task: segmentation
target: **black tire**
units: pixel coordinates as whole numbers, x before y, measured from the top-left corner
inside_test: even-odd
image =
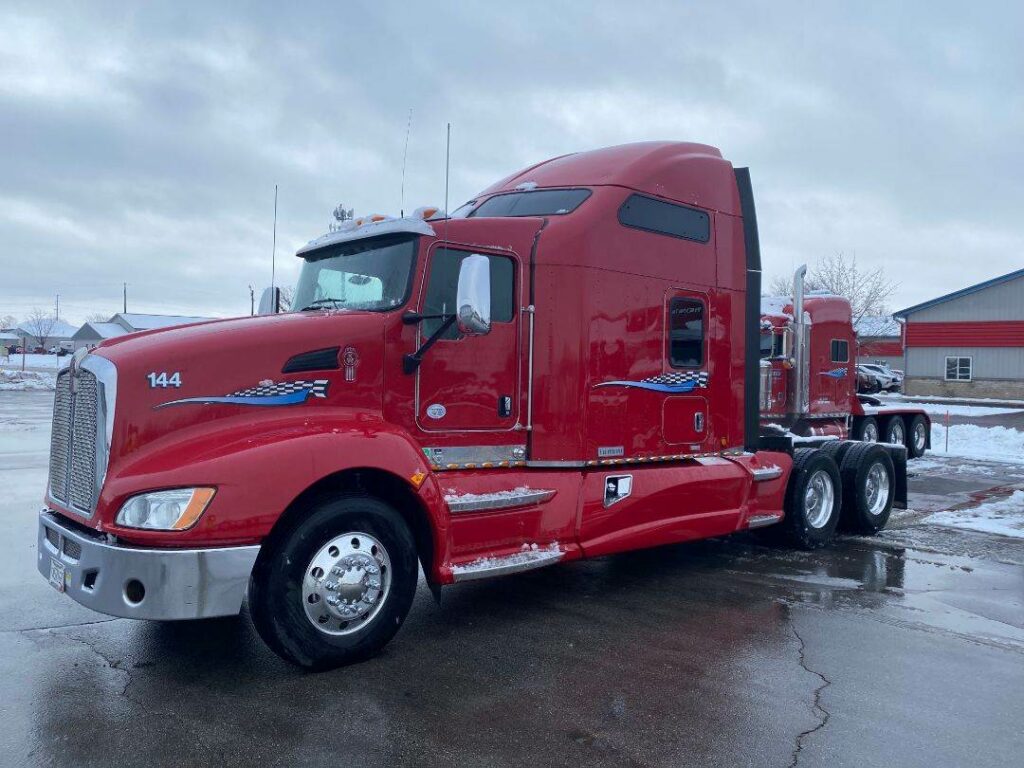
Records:
[[[398,631],[410,608],[417,584],[418,566],[414,537],[399,512],[377,499],[360,493],[315,501],[296,518],[297,522],[271,535],[256,562],[249,584],[249,611],[257,632],[272,650],[287,661],[309,670],[324,670],[366,659],[380,651]],[[348,629],[355,621],[335,625],[333,629],[350,633],[333,635],[318,628],[307,614],[303,596],[303,584],[307,568],[331,541],[349,532],[359,532],[376,539],[382,546],[390,566],[382,568],[381,579],[390,571],[390,582],[380,604],[357,629]],[[332,610],[323,603],[325,613]],[[343,621],[335,616],[333,622]]]
[[[821,445],[820,450],[829,455],[835,462],[838,468],[846,452],[854,443],[848,440],[830,440]]]
[[[884,528],[890,516],[895,493],[895,472],[893,462],[886,449],[879,445],[868,443],[861,443],[853,446],[845,455],[840,465],[843,493],[841,524],[843,530],[872,536]],[[887,489],[883,490],[877,487],[879,481],[878,472],[884,473]]]
[[[897,415],[889,418],[886,423],[883,434],[883,442],[891,444],[903,445],[907,446],[907,435],[906,426],[902,416]]]
[[[877,420],[873,417],[867,415],[866,417],[858,418],[855,422],[853,439],[859,441],[877,443],[880,433]]]
[[[833,540],[840,516],[842,489],[840,474],[835,462],[829,454],[819,449],[803,448],[795,450],[792,471],[786,491],[784,507],[785,515],[782,523],[772,528],[790,544],[803,549],[811,550],[826,546]],[[816,524],[808,515],[808,487],[818,476],[822,472],[831,483],[832,495],[832,504],[823,523]]]
[[[911,419],[907,433],[907,444],[908,458],[917,458],[922,456],[926,451],[928,441],[929,425],[927,419],[922,415],[918,414]]]

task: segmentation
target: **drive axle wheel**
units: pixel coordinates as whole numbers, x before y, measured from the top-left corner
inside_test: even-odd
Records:
[[[805,549],[813,549],[825,546],[832,541],[839,520],[842,489],[839,472],[835,462],[828,453],[817,449],[804,448],[794,451],[793,469],[786,492],[783,522],[777,529],[789,543]]]
[[[878,445],[868,444],[856,444],[846,453],[840,466],[840,473],[843,484],[842,529],[863,534],[874,534],[884,528],[890,516],[895,492],[895,474],[893,462],[886,449]]]
[[[399,512],[377,499],[363,495],[351,495],[315,503],[296,518],[299,522],[271,535],[255,565],[250,582],[249,605],[255,628],[268,646],[284,659],[308,669],[326,669],[365,659],[379,651],[397,633],[411,606],[417,580],[417,558],[412,534]]]
[[[861,419],[855,428],[855,439],[859,441],[875,443],[879,441],[879,429],[877,420],[872,417],[868,416]]]
[[[889,420],[886,426],[885,433],[885,443],[901,445],[906,446],[906,432],[903,420],[901,416],[892,416]]]

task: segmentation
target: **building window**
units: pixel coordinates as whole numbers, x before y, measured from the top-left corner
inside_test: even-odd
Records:
[[[669,354],[670,364],[674,367],[698,367],[703,363],[704,317],[704,304],[700,300],[685,298],[673,298],[669,304]]]
[[[831,342],[831,361],[837,363],[842,363],[849,362],[849,348],[848,341],[833,339]]]
[[[973,372],[972,369],[972,357],[954,357],[950,356],[945,358],[945,379],[948,381],[971,381]]]
[[[678,238],[707,243],[710,239],[710,219],[707,213],[700,210],[667,202],[633,193],[621,206],[618,213],[619,222],[625,226]]]

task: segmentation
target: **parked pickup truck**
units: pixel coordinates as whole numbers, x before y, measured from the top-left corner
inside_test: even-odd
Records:
[[[712,146],[654,141],[568,155],[530,167],[492,185],[446,219],[427,209],[409,218],[359,218],[299,249],[301,269],[291,312],[130,334],[78,352],[57,379],[46,506],[39,515],[38,569],[58,591],[101,613],[152,620],[198,619],[239,613],[244,600],[260,637],[280,656],[306,668],[323,669],[367,658],[394,637],[410,609],[421,568],[431,589],[629,550],[756,529],[797,547],[829,545],[839,526],[865,534],[877,532],[906,500],[906,447],[798,434],[761,419],[760,256],[750,173],[734,167]]]

